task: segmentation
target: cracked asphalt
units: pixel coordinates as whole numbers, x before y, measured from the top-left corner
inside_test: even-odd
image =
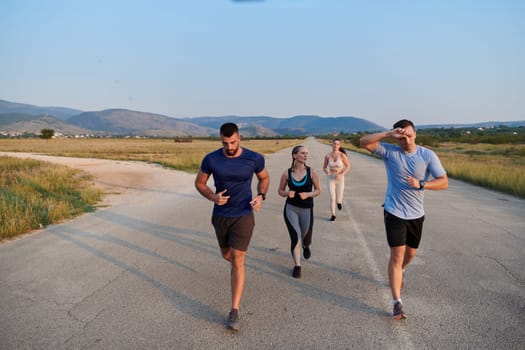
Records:
[[[261,211],[256,214],[256,228],[247,258],[247,281],[241,307],[241,331],[232,333],[224,327],[230,301],[228,265],[221,259],[210,220],[211,203],[199,196],[193,186],[194,175],[142,163],[38,156],[18,153],[9,155],[38,158],[73,166],[93,173],[98,184],[110,192],[99,210],[0,244],[0,349],[470,349],[525,349],[525,200],[452,180],[447,191],[426,192],[426,215],[422,243],[414,262],[408,268],[402,297],[409,318],[398,323],[390,319],[391,301],[386,269],[389,254],[383,226],[381,205],[386,185],[386,176],[382,161],[350,152],[352,169],[347,176],[343,209],[338,213],[336,222],[331,222],[325,178],[321,171],[322,157],[331,149],[309,138],[305,143],[310,151],[308,163],[320,173],[323,192],[315,201],[315,217],[311,259],[303,262],[302,279],[292,279],[288,236],[282,215],[283,199],[276,194],[279,177],[291,163],[290,148],[268,156],[266,160],[271,179],[270,191]]]

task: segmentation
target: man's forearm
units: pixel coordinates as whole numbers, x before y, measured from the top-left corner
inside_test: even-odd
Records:
[[[259,193],[263,193],[266,194],[268,190],[269,186],[269,179],[263,179],[258,182],[257,189]]]
[[[197,185],[196,188],[201,195],[207,199],[211,201],[215,201],[215,194],[207,185],[201,186]]]
[[[378,145],[379,141],[390,136],[391,136],[391,131],[384,131],[386,132],[382,132],[366,135],[360,138],[360,147],[365,148],[371,152],[374,152]]]
[[[448,179],[447,175],[444,175],[444,176],[434,179],[425,183],[424,188],[428,190],[443,190],[448,188]]]
[[[384,131],[386,132],[382,132],[371,134],[366,135],[360,138],[360,143],[361,147],[365,147],[370,144],[378,142],[385,138],[390,136],[390,131]]]

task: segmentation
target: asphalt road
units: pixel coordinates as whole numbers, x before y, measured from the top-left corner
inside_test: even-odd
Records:
[[[323,156],[331,148],[308,139],[309,162],[320,174],[324,191],[315,201],[315,220],[311,259],[303,262],[302,279],[292,279],[288,236],[282,215],[283,199],[276,194],[281,173],[291,164],[290,148],[268,156],[267,165],[271,178],[270,190],[262,210],[256,214],[256,228],[247,258],[247,280],[241,307],[241,330],[235,334],[224,328],[230,305],[229,268],[220,256],[210,221],[211,203],[199,196],[193,186],[194,176],[145,164],[116,162],[116,172],[140,173],[134,185],[111,183],[121,194],[108,196],[107,206],[73,220],[0,244],[0,349],[513,349],[525,349],[525,201],[453,180],[446,191],[426,192],[426,216],[422,244],[414,261],[407,270],[403,299],[408,317],[406,321],[391,321],[391,299],[387,281],[386,266],[389,254],[384,231],[381,206],[387,182],[382,161],[351,152],[352,169],[347,176],[343,210],[338,213],[337,222],[329,222],[329,208],[325,177],[321,170]],[[104,161],[91,160],[94,169]],[[99,181],[106,186],[111,177]]]

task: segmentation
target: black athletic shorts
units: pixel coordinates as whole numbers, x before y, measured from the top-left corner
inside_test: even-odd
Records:
[[[243,251],[247,251],[253,232],[255,224],[254,215],[255,214],[251,213],[244,216],[232,218],[228,217],[212,216],[212,223],[214,227],[219,246],[222,248],[230,247],[237,250]]]
[[[389,247],[394,247],[406,245],[417,250],[421,241],[424,216],[420,218],[409,220],[402,219],[384,210],[384,220]]]

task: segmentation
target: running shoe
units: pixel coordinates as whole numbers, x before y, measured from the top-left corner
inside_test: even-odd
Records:
[[[337,203],[337,207],[339,211],[340,210],[342,209],[342,203]]]
[[[308,246],[304,246],[303,249],[303,255],[305,259],[309,259],[311,255],[311,252]]]
[[[398,302],[395,302],[393,308],[393,319],[396,320],[406,319],[407,318],[405,313],[403,311],[402,307],[402,303]]]
[[[301,266],[295,266],[293,270],[292,275],[295,278],[301,278]]]
[[[232,309],[230,312],[228,322],[228,327],[230,330],[237,331],[239,330],[239,313],[238,309]]]
[[[334,222],[335,220],[336,222],[336,216],[334,215],[332,215],[330,219],[330,221]]]

